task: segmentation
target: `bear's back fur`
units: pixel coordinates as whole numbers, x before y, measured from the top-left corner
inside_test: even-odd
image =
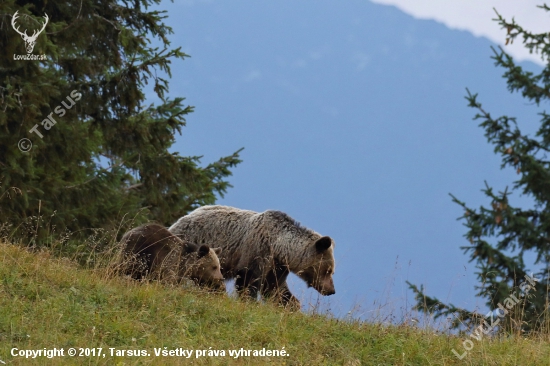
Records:
[[[288,215],[280,211],[270,210],[260,213],[227,206],[213,205],[215,206],[204,206],[181,218],[167,230],[176,235],[198,244],[209,243],[214,246],[223,248],[220,258],[223,273],[228,278],[234,276],[236,271],[255,261],[267,261],[275,257],[293,267],[301,267],[300,262],[307,261],[306,254],[308,245],[319,239],[321,235],[302,226]]]

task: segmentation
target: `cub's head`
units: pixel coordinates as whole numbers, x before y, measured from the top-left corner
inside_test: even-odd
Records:
[[[334,246],[333,240],[327,236],[317,238],[307,250],[307,257],[309,258],[305,264],[305,268],[296,274],[305,281],[309,287],[313,287],[320,293],[326,296],[335,294],[335,289],[332,276],[334,275],[335,265],[333,250]]]
[[[211,248],[207,245],[201,245],[197,250],[190,253],[187,263],[188,263],[186,276],[189,277],[199,285],[209,287],[218,291],[225,291],[224,277],[221,272],[220,263],[218,256],[221,252],[221,248]]]

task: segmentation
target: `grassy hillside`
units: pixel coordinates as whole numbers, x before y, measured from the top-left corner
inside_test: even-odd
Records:
[[[461,361],[452,354],[451,349],[462,352],[461,339],[406,326],[390,327],[373,324],[344,322],[322,316],[286,312],[268,304],[244,303],[223,295],[209,294],[192,287],[175,288],[154,283],[146,284],[110,276],[102,270],[83,270],[70,260],[56,258],[47,252],[32,253],[14,245],[0,243],[0,360],[11,365],[77,364],[96,365],[178,365],[182,364],[231,365],[459,365],[550,365],[550,347],[547,338],[474,341],[474,349]],[[43,357],[29,358],[11,356],[12,348],[23,350],[64,349],[64,356],[52,358]],[[229,355],[229,350],[284,350],[288,356]],[[155,356],[155,350],[206,350],[198,359],[195,351],[189,359],[182,356]],[[68,356],[70,347],[86,349],[97,356]],[[138,350],[150,354],[143,356],[117,356],[115,351]],[[209,351],[219,351],[217,356],[209,356]],[[220,356],[222,349],[226,355]]]

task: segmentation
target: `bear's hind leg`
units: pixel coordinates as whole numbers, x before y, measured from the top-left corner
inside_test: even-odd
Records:
[[[257,276],[254,275],[253,271],[249,270],[242,270],[237,272],[235,283],[235,288],[240,298],[250,298],[256,300],[258,296],[258,285],[259,281]]]

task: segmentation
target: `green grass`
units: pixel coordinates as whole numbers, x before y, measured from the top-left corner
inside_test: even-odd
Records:
[[[224,295],[207,293],[191,286],[176,287],[154,283],[141,283],[113,276],[104,270],[81,269],[75,262],[55,257],[46,251],[32,253],[19,246],[0,243],[0,360],[11,365],[83,364],[88,365],[179,365],[183,364],[228,365],[538,365],[550,365],[549,335],[540,336],[475,341],[473,350],[461,361],[451,353],[452,348],[462,353],[461,338],[436,333],[430,329],[419,329],[409,326],[386,326],[378,324],[343,321],[319,315],[287,312],[270,304],[242,302]],[[154,347],[167,349],[224,350],[227,356],[191,358],[154,356]],[[50,359],[43,357],[28,359],[9,355],[13,347],[23,350],[63,348],[66,356]],[[228,350],[262,350],[283,350],[290,356],[230,358]],[[101,348],[106,357],[71,357],[66,355],[69,348]],[[146,350],[151,356],[135,357],[112,357],[108,348]]]

